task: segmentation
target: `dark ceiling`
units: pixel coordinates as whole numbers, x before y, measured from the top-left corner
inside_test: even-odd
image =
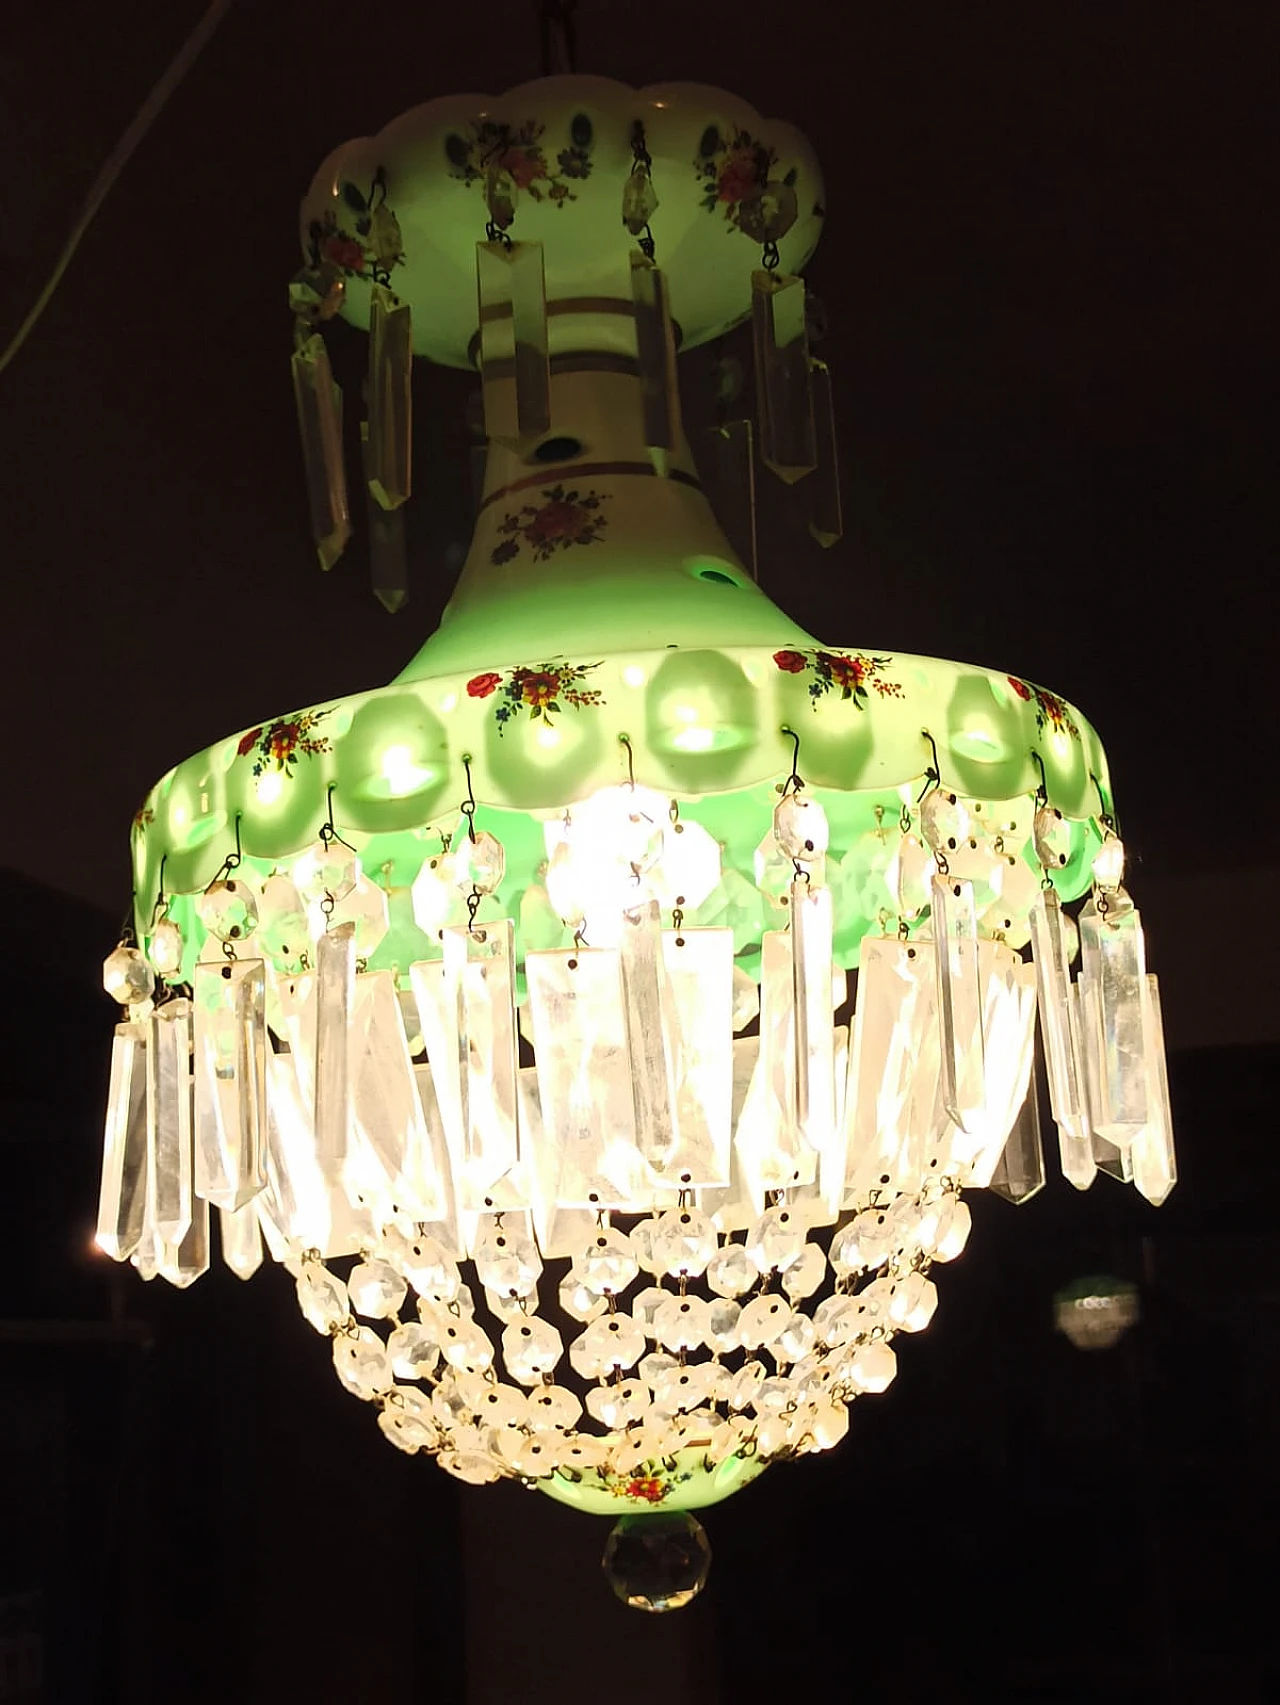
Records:
[[[579,68],[638,83],[679,78],[719,83],[808,130],[827,174],[830,221],[810,275],[828,308],[846,478],[847,538],[829,553],[778,532],[762,576],[806,626],[834,641],[967,657],[1044,681],[1082,706],[1106,739],[1128,837],[1156,875],[1177,868],[1189,836],[1211,837],[1217,866],[1262,863],[1275,845],[1277,793],[1262,732],[1275,629],[1261,508],[1264,402],[1277,379],[1261,283],[1269,217],[1254,168],[1268,150],[1266,7],[866,6],[835,0],[705,7],[661,0],[635,8],[586,0],[579,10]],[[284,285],[296,263],[294,209],[315,167],[334,144],[438,93],[503,88],[540,70],[532,0],[449,10],[389,0],[376,9],[240,0],[111,193],[36,333],[1,380],[6,557],[8,799],[24,816],[9,857],[59,888],[123,910],[131,809],[173,761],[258,717],[390,678],[436,620],[469,530],[465,376],[426,375],[435,405],[418,446],[415,600],[393,619],[370,599],[358,554],[324,579],[309,547],[293,423]],[[10,131],[1,228],[0,325],[7,335],[44,281],[94,173],[201,11],[195,0],[57,0],[7,31],[0,100]]]

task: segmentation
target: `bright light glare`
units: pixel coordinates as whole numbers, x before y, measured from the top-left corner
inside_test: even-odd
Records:
[[[672,745],[679,750],[689,752],[702,752],[710,750],[714,746],[715,736],[713,729],[694,726],[683,729],[672,737]]]
[[[431,772],[414,763],[411,751],[407,746],[398,745],[387,748],[383,755],[381,772],[388,785],[388,791],[392,798],[414,793],[425,781],[430,780]]]
[[[283,791],[283,776],[280,772],[265,772],[258,780],[256,786],[256,795],[259,803],[268,806],[276,802]]]
[[[640,667],[636,665],[630,665],[623,670],[623,678],[626,685],[633,687],[639,687],[645,684],[646,672]]]

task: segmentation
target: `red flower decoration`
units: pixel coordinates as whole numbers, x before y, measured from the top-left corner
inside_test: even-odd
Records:
[[[522,699],[535,709],[553,702],[560,687],[560,676],[557,672],[518,670],[516,675]]]
[[[751,196],[758,187],[760,180],[759,166],[755,155],[749,151],[731,154],[719,173],[717,181],[717,199],[725,203],[735,204]]]
[[[1032,690],[1024,681],[1012,676],[1007,676],[1009,683],[1020,698],[1028,702],[1033,696]]]
[[[237,756],[242,757],[246,756],[255,746],[263,733],[263,728],[260,726],[244,734],[239,743],[237,750]]]
[[[624,1494],[629,1497],[655,1503],[663,1501],[666,1495],[666,1489],[661,1481],[652,1476],[639,1476],[627,1482],[624,1488]]]
[[[469,680],[466,687],[467,695],[476,698],[485,698],[491,695],[501,683],[502,675],[492,672],[485,672]]]
[[[774,654],[774,662],[779,669],[791,673],[801,673],[806,667],[806,658],[799,652],[783,650]]]
[[[828,667],[831,679],[836,686],[847,692],[858,689],[867,671],[860,660],[843,655],[824,654],[824,659]]]
[[[550,540],[564,537],[575,538],[581,534],[589,523],[589,518],[584,510],[578,506],[563,500],[550,500],[537,511],[524,530],[533,540]]]
[[[326,240],[323,249],[324,258],[343,269],[358,272],[363,268],[365,259],[364,251],[360,243],[339,233],[335,233]]]
[[[536,149],[528,149],[516,146],[507,148],[500,157],[499,166],[509,174],[518,189],[527,189],[535,179],[547,177],[546,165]]]

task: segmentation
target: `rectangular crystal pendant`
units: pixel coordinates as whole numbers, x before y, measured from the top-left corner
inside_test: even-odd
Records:
[[[371,585],[375,596],[392,614],[407,602],[409,588],[405,522],[401,508],[385,508],[378,500],[369,484],[370,458],[369,423],[364,421],[361,428],[361,443],[367,495],[366,516],[368,530]]]
[[[913,1108],[931,1117],[938,1085],[936,1029],[933,1000],[934,966],[926,945],[868,935],[860,942],[857,996],[851,1037],[845,1105],[848,1152],[846,1175],[846,1205],[857,1206],[876,1193],[896,1191],[907,1156]]]
[[[550,376],[543,247],[539,242],[480,241],[476,244],[481,374],[485,424],[487,436],[516,449],[550,430]]]
[[[676,1140],[661,1175],[665,1182],[684,1188],[729,1185],[733,1082],[733,935],[731,929],[669,929],[661,935],[668,1009]]]
[[[1114,905],[1104,910],[1092,896],[1079,915],[1082,973],[1090,979],[1099,1035],[1098,1094],[1094,1122],[1095,1133],[1116,1145],[1125,1148],[1148,1122],[1145,1007],[1147,1000],[1144,941],[1138,910]]]
[[[237,1210],[218,1209],[221,1254],[224,1264],[243,1281],[249,1279],[261,1265],[263,1255],[262,1236],[256,1203],[252,1201]]]
[[[844,1104],[848,1078],[850,1031],[849,1026],[836,1026],[833,1036],[833,1065],[836,1090],[835,1117],[835,1138],[820,1155],[818,1180],[824,1207],[824,1224],[836,1220],[843,1209],[848,1156],[848,1129]]]
[[[351,1116],[351,1103],[349,1043],[354,1007],[356,967],[355,924],[348,922],[327,928],[317,941],[315,982],[316,1022],[315,1060],[314,1134],[317,1157],[323,1177],[331,1187],[343,1184]]]
[[[989,1181],[989,1188],[1017,1206],[1026,1202],[1045,1185],[1045,1173],[1040,1124],[1037,1085],[1032,1078],[1007,1138],[1001,1148]]]
[[[1082,970],[1073,988],[1073,1013],[1085,1102],[1089,1115],[1091,1152],[1096,1168],[1126,1183],[1131,1181],[1132,1171],[1127,1147],[1123,1150],[1098,1130],[1101,1095],[1102,1054],[1103,1047],[1096,989],[1090,974]]]
[[[159,1275],[176,1288],[186,1288],[209,1270],[209,1202],[194,1197],[189,1223],[181,1238],[175,1242],[159,1237],[157,1268]]]
[[[347,1181],[361,1180],[386,1220],[431,1221],[447,1216],[447,1197],[435,1168],[431,1143],[392,971],[373,971],[357,975],[350,1054],[353,1127],[359,1142],[348,1151]]]
[[[442,1203],[442,1210],[438,1217],[427,1223],[429,1233],[457,1258],[462,1255],[465,1244],[455,1182],[456,1176],[452,1154],[445,1134],[444,1123],[436,1093],[435,1075],[430,1065],[419,1063],[413,1067],[428,1137],[428,1158],[425,1168]]]
[[[1055,890],[1045,888],[1034,903],[1029,918],[1050,1103],[1056,1124],[1066,1135],[1080,1141],[1088,1139],[1087,1119],[1071,1020],[1071,982],[1061,905]]]
[[[982,1113],[972,1116],[965,1131],[956,1130],[952,1151],[966,1168],[966,1181],[974,1187],[988,1186],[1026,1098],[1034,1064],[1036,990],[1034,969],[1004,944],[984,939],[978,943],[979,976],[984,992],[983,1030],[985,1071],[985,1104]]]
[[[630,1061],[618,950],[582,948],[533,952],[526,956],[526,975],[545,1142],[557,1177],[555,1201],[569,1207],[622,1209],[645,1200],[651,1187],[636,1144],[635,1107],[630,1080]]]
[[[518,1047],[515,1007],[514,925],[508,918],[475,927],[451,926],[443,930],[445,981],[457,1011],[457,1041],[464,1144],[460,1183],[461,1205],[465,1210],[527,1206],[527,1192],[517,1170],[521,1156],[517,1091]]]
[[[555,1201],[558,1184],[558,1158],[544,1140],[536,1067],[522,1067],[518,1075],[518,1092],[522,1143],[527,1154],[532,1157],[529,1167],[533,1225],[539,1249],[545,1259],[573,1258],[586,1246],[587,1240],[598,1221],[595,1211],[562,1206]]]
[[[766,931],[762,936],[760,1044],[756,1068],[738,1124],[735,1143],[748,1190],[759,1212],[770,1192],[814,1184],[817,1177],[817,1152],[803,1139],[796,1117],[794,984],[790,932]]]
[[[241,1206],[265,1186],[266,1091],[265,1078],[265,982],[263,962],[258,958],[198,964],[194,976],[195,1114],[195,1195],[231,1210]]]
[[[342,442],[342,393],[335,382],[323,337],[317,332],[297,346],[292,357],[292,374],[305,470],[312,532],[322,568],[328,570],[339,559],[351,536],[351,529]]]
[[[701,441],[699,461],[715,515],[739,559],[753,580],[758,580],[754,428],[750,418],[721,422],[707,430]]]
[[[324,1259],[352,1253],[372,1239],[372,1219],[350,1200],[341,1185],[330,1186],[321,1170],[315,1149],[312,1095],[301,1088],[294,1054],[270,1053],[267,1057],[267,1187],[253,1199],[265,1237],[274,1259],[281,1260],[284,1252],[315,1248]]]
[[[810,365],[817,466],[804,487],[809,505],[808,531],[822,547],[829,548],[843,537],[842,504],[838,452],[830,371],[825,363],[814,359]]]
[[[373,498],[384,510],[394,510],[404,503],[411,493],[412,395],[411,385],[413,356],[410,307],[384,285],[373,284],[370,295],[368,391],[368,429],[366,479]]]
[[[671,1162],[678,1144],[671,1079],[673,1039],[669,1036],[670,1002],[665,993],[666,980],[659,904],[654,900],[624,913],[618,950],[634,1111],[635,1138],[640,1154],[660,1180],[672,1176]]]
[[[823,1154],[835,1141],[834,1011],[832,1003],[833,963],[833,908],[831,890],[798,878],[791,883],[791,934],[795,1050],[796,1120],[800,1132],[809,1147]]]
[[[192,1020],[191,1001],[177,997],[156,1008],[150,1019],[147,1053],[147,1180],[149,1221],[157,1234],[168,1243],[179,1244],[192,1218]],[[225,986],[219,973],[215,972],[221,989]]]
[[[1153,973],[1146,974],[1147,998],[1145,1014],[1146,1032],[1145,1051],[1148,1076],[1147,1095],[1148,1121],[1129,1147],[1133,1182],[1142,1195],[1154,1205],[1161,1205],[1178,1181],[1167,1076],[1167,1066],[1158,980]]]
[[[734,1037],[732,1044],[731,1118],[734,1138],[731,1148],[729,1184],[725,1187],[713,1187],[698,1192],[697,1201],[701,1210],[711,1216],[721,1232],[744,1229],[751,1225],[763,1207],[763,1196],[758,1200],[754,1197],[743,1167],[739,1137],[742,1132],[742,1122],[756,1074],[760,1045],[759,1037]]]
[[[148,1144],[146,1030],[141,1023],[123,1023],[114,1027],[96,1234],[96,1245],[113,1260],[125,1261],[138,1246],[143,1230],[147,1188],[147,1148]]]
[[[940,1031],[943,1102],[953,1122],[964,1133],[983,1115],[986,1105],[985,1066],[983,1028],[983,987],[979,969],[977,924],[971,882],[937,873],[931,882],[931,913],[937,972],[937,1001]]]
[[[633,251],[631,257],[632,298],[639,370],[644,440],[657,474],[666,475],[670,453],[678,446],[681,434],[675,346],[666,276],[644,253]]]
[[[812,472],[818,463],[812,401],[805,286],[801,278],[761,269],[751,274],[756,387],[761,461],[789,485]]]

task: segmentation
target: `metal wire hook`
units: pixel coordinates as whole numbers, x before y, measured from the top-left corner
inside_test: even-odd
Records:
[[[629,735],[621,732],[618,736],[619,742],[626,748],[628,773],[628,785],[634,792],[636,785],[634,762],[634,752]]]
[[[319,830],[319,839],[326,845],[335,841],[353,851],[355,850],[338,832],[334,823],[333,802],[334,789],[336,784],[330,783],[327,789],[327,817],[325,822]]]
[[[225,879],[231,872],[238,868],[242,861],[242,853],[240,828],[243,814],[237,812],[234,822],[234,832],[235,844],[233,852],[227,855],[211,882],[210,886]]]
[[[1114,814],[1114,802],[1112,802],[1112,809],[1108,810],[1107,800],[1100,781],[1096,773],[1090,770],[1090,779],[1098,796],[1099,806],[1099,821],[1110,833],[1118,837],[1120,833],[1117,819]]]
[[[462,760],[467,787],[467,797],[460,806],[460,811],[467,821],[467,832],[472,843],[476,842],[476,833],[474,827],[474,815],[476,808],[476,801],[474,795],[470,768],[471,754],[463,754]]]
[[[1048,799],[1045,764],[1037,748],[1032,747],[1029,753],[1039,772],[1039,781],[1035,795],[1036,805],[1048,805]]]
[[[934,738],[928,729],[921,729],[921,738],[928,742],[932,758],[932,763],[925,773],[925,785],[917,799],[917,805],[923,800],[931,785],[940,785],[941,779],[937,747]]]
[[[782,725],[779,732],[793,741],[793,748],[791,772],[779,791],[785,796],[789,793],[798,792],[805,784],[798,772],[798,761],[801,743],[799,734],[788,725]]]

